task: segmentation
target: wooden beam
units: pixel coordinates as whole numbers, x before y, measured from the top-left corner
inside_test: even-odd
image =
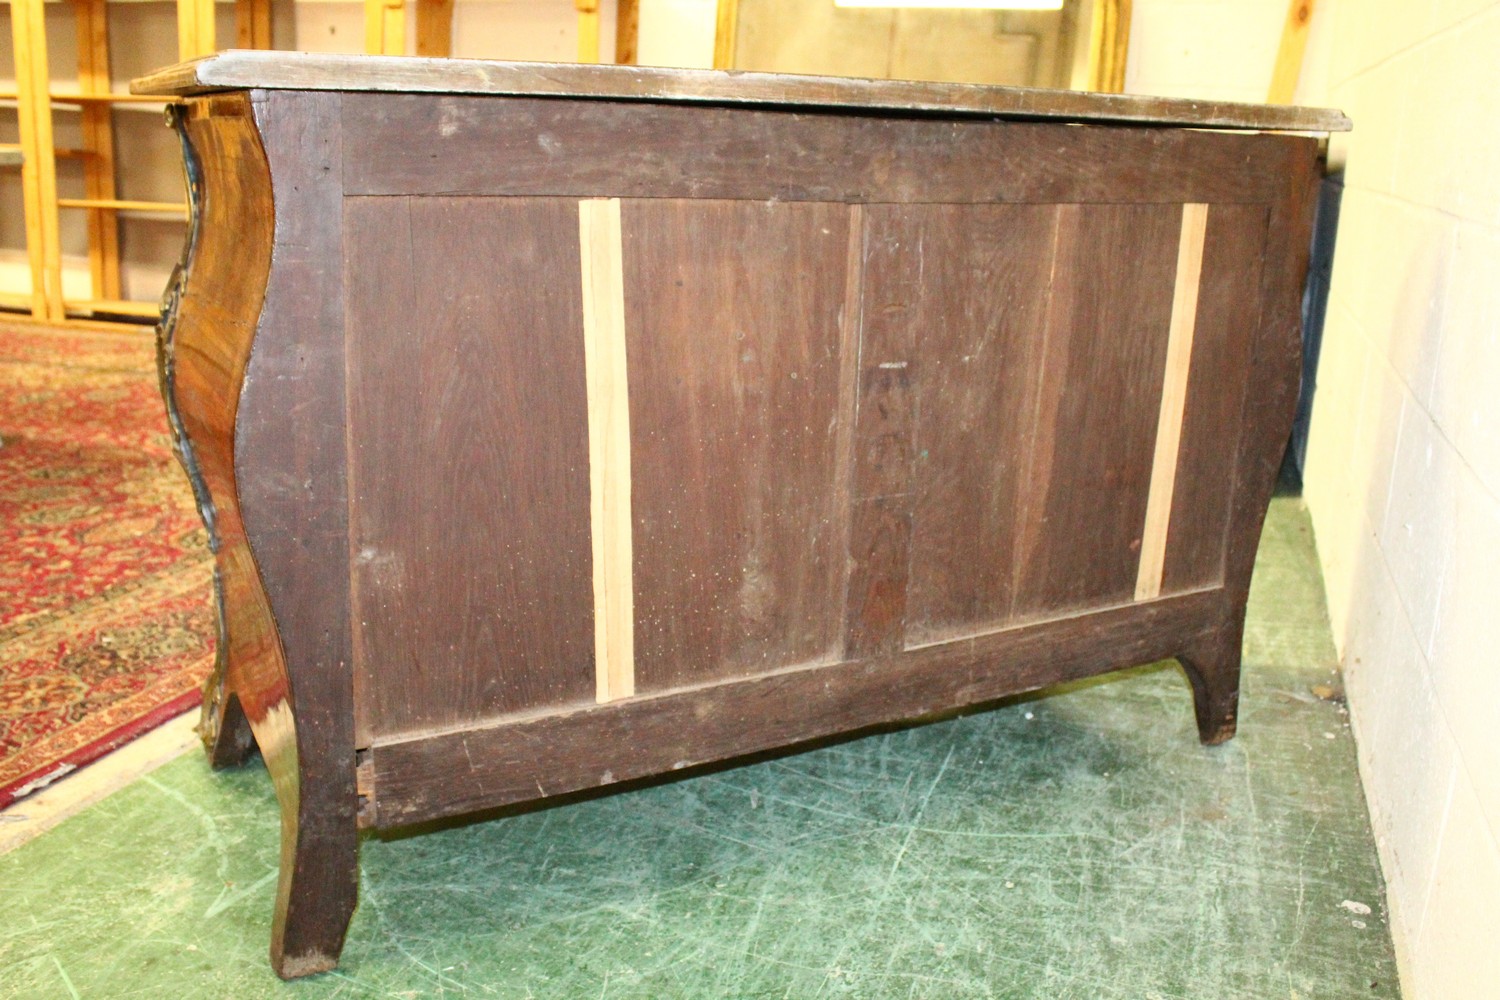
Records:
[[[365,0],[365,54],[382,55],[405,55],[405,9],[404,0]]]
[[[1133,0],[1093,0],[1094,5],[1091,27],[1089,90],[1102,93],[1124,93]]]
[[[136,200],[125,200],[110,198],[60,198],[57,202],[59,208],[86,209],[93,211],[116,212],[156,212],[186,215],[189,209],[187,205],[183,203]],[[101,296],[101,298],[113,298],[117,296]]]
[[[615,63],[623,65],[635,65],[638,61],[639,22],[639,0],[618,0],[616,18]]]
[[[90,101],[81,107],[81,123],[85,192],[86,200],[106,202],[115,200],[115,146],[113,134],[111,104]],[[107,16],[105,0],[72,0],[77,34],[79,84],[81,93],[92,95],[109,93],[111,86]],[[121,295],[118,222],[113,212],[97,208],[88,212],[87,223],[92,297],[98,299],[119,299]]]
[[[264,50],[273,48],[271,29],[271,7],[270,0],[235,0],[236,46],[241,49],[257,49]]]
[[[98,313],[145,318],[157,318],[160,314],[160,307],[158,303],[113,299],[92,299],[90,300],[69,300],[66,304],[69,314],[82,313],[94,314]]]
[[[1288,11],[1272,76],[1267,103],[1286,104],[1292,103],[1300,77],[1315,0],[1290,0]]]
[[[23,151],[22,177],[27,247],[32,280],[31,313],[37,319],[61,320],[63,316],[61,293],[61,264],[58,228],[55,157],[52,129],[44,13],[42,0],[11,0],[13,45],[16,70],[20,146]]]
[[[453,0],[417,0],[416,15],[416,55],[447,58],[451,56],[452,34]]]
[[[587,199],[579,202],[580,255],[588,418],[597,701],[603,703],[634,695],[633,624],[633,580],[630,434],[626,356],[621,208],[619,199]]]
[[[736,47],[738,0],[718,0],[717,5],[713,65],[714,69],[733,69]]]
[[[582,63],[598,63],[600,52],[599,25],[599,0],[574,0],[577,13],[578,33],[577,62]]]
[[[1134,596],[1136,600],[1149,600],[1160,596],[1190,369],[1208,210],[1207,204],[1191,203],[1183,206],[1176,274],[1154,453]]]
[[[179,59],[188,60],[213,54],[217,48],[214,0],[177,0],[179,47]]]

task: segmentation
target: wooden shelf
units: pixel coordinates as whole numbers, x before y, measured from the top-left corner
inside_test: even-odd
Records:
[[[158,303],[110,299],[96,299],[92,300],[68,300],[64,303],[68,313],[98,313],[154,319],[160,316],[160,307]]]
[[[78,105],[103,104],[153,104],[160,105],[180,103],[180,99],[174,97],[117,93],[78,94],[70,93],[52,93],[49,99],[55,104],[74,104]]]
[[[101,104],[148,104],[161,105],[179,103],[180,99],[168,96],[141,95],[121,93],[80,94],[74,93],[49,93],[48,98],[52,104],[79,106]],[[20,98],[16,91],[0,92],[0,101],[16,101]]]
[[[180,203],[100,198],[59,198],[57,204],[59,208],[82,209],[99,209],[126,212],[170,213],[186,216],[189,209],[186,204]]]
[[[24,155],[21,146],[13,144],[0,144],[0,167],[7,166],[18,166],[24,164]]]

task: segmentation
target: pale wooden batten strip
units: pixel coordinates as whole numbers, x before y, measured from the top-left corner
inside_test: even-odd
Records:
[[[1178,258],[1159,416],[1135,594],[1137,600],[1153,599],[1161,593],[1165,556],[1193,344],[1208,208],[1206,204],[1190,203],[1183,206]]]
[[[629,415],[627,384],[621,211],[619,199],[591,199],[579,201],[580,243],[589,439],[597,700],[602,703],[634,694],[631,482]]]

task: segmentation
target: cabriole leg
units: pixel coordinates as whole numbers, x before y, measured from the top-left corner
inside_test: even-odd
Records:
[[[1201,742],[1206,745],[1216,745],[1231,739],[1236,733],[1242,648],[1242,623],[1207,635],[1177,657],[1193,688],[1196,718]]]

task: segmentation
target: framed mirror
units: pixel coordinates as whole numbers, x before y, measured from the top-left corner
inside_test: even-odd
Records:
[[[1132,0],[718,0],[714,68],[838,76],[1042,87],[1118,92],[1123,89]]]

